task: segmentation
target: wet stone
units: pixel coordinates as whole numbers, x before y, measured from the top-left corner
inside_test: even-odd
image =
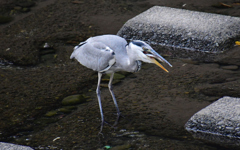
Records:
[[[123,75],[119,73],[115,73],[114,76],[115,81],[116,80],[120,80],[125,78],[125,75]]]
[[[69,105],[73,105],[80,104],[86,102],[86,97],[82,95],[70,95],[72,96],[65,97],[62,101],[62,105],[66,106]]]
[[[44,115],[47,117],[50,117],[55,116],[58,112],[58,110],[53,110],[48,112]]]
[[[62,107],[64,108],[60,108],[59,107],[58,112],[61,112],[67,114],[72,112],[72,109],[70,109],[67,107]]]
[[[21,12],[29,12],[31,10],[28,8],[23,8],[22,7]]]
[[[192,133],[194,137],[207,140],[212,142],[225,144],[228,145],[234,145],[239,146],[240,144],[239,138],[240,138],[239,132],[240,126],[240,98],[235,98],[226,96],[222,98],[203,109],[198,112],[191,117],[185,125],[186,130]]]
[[[114,76],[113,80],[121,80],[125,78],[125,75],[119,73],[115,73]],[[110,75],[108,74],[103,78],[105,79],[109,79],[110,77]]]
[[[112,83],[112,85],[114,85],[120,82],[122,82],[120,81],[126,77],[126,76],[120,73],[115,73],[114,76]],[[107,88],[108,86],[109,81],[110,77],[110,74],[105,74],[107,75],[104,75],[102,79],[102,84],[101,82],[100,86],[103,87]]]

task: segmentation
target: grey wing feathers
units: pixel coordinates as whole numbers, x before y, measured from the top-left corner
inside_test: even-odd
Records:
[[[89,68],[99,72],[106,71],[115,63],[114,51],[104,44],[100,42],[91,41],[91,37],[90,39],[86,41],[81,43],[77,46],[75,47],[73,52],[71,56],[70,57],[71,59],[74,58],[78,61],[83,65]]]

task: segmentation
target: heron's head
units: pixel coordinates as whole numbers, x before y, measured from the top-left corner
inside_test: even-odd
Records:
[[[169,71],[163,67],[159,62],[167,63],[168,65],[172,67],[172,65],[159,54],[154,50],[153,49],[152,47],[143,41],[138,40],[134,40],[129,43],[129,48],[133,51],[135,56],[136,56],[138,60],[140,60],[144,62],[150,63],[154,63],[158,66],[160,67],[167,72]]]

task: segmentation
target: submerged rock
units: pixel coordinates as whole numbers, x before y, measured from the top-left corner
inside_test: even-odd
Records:
[[[80,104],[86,102],[86,96],[82,95],[70,95],[72,96],[65,97],[62,101],[62,105],[66,106],[69,105],[73,105]]]
[[[120,82],[122,81],[120,80],[122,80],[127,76],[121,73],[114,73],[114,79],[113,77],[112,85],[116,84]],[[110,74],[106,74],[104,77],[103,75],[102,82],[100,85],[102,87],[108,88],[106,87],[108,87],[108,83],[110,78]]]
[[[48,112],[44,115],[47,117],[50,117],[55,116],[58,112],[58,110],[53,110]]]
[[[66,107],[59,108],[58,111],[66,114],[70,113],[75,109],[78,107],[72,106],[73,107],[69,106],[64,106]]]
[[[115,73],[114,76],[114,80],[120,80],[125,78],[125,75],[123,75],[119,73]]]

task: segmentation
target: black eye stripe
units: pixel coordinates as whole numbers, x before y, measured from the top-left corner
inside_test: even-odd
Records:
[[[136,41],[132,41],[133,44],[139,46],[140,47],[144,46],[144,43]]]

